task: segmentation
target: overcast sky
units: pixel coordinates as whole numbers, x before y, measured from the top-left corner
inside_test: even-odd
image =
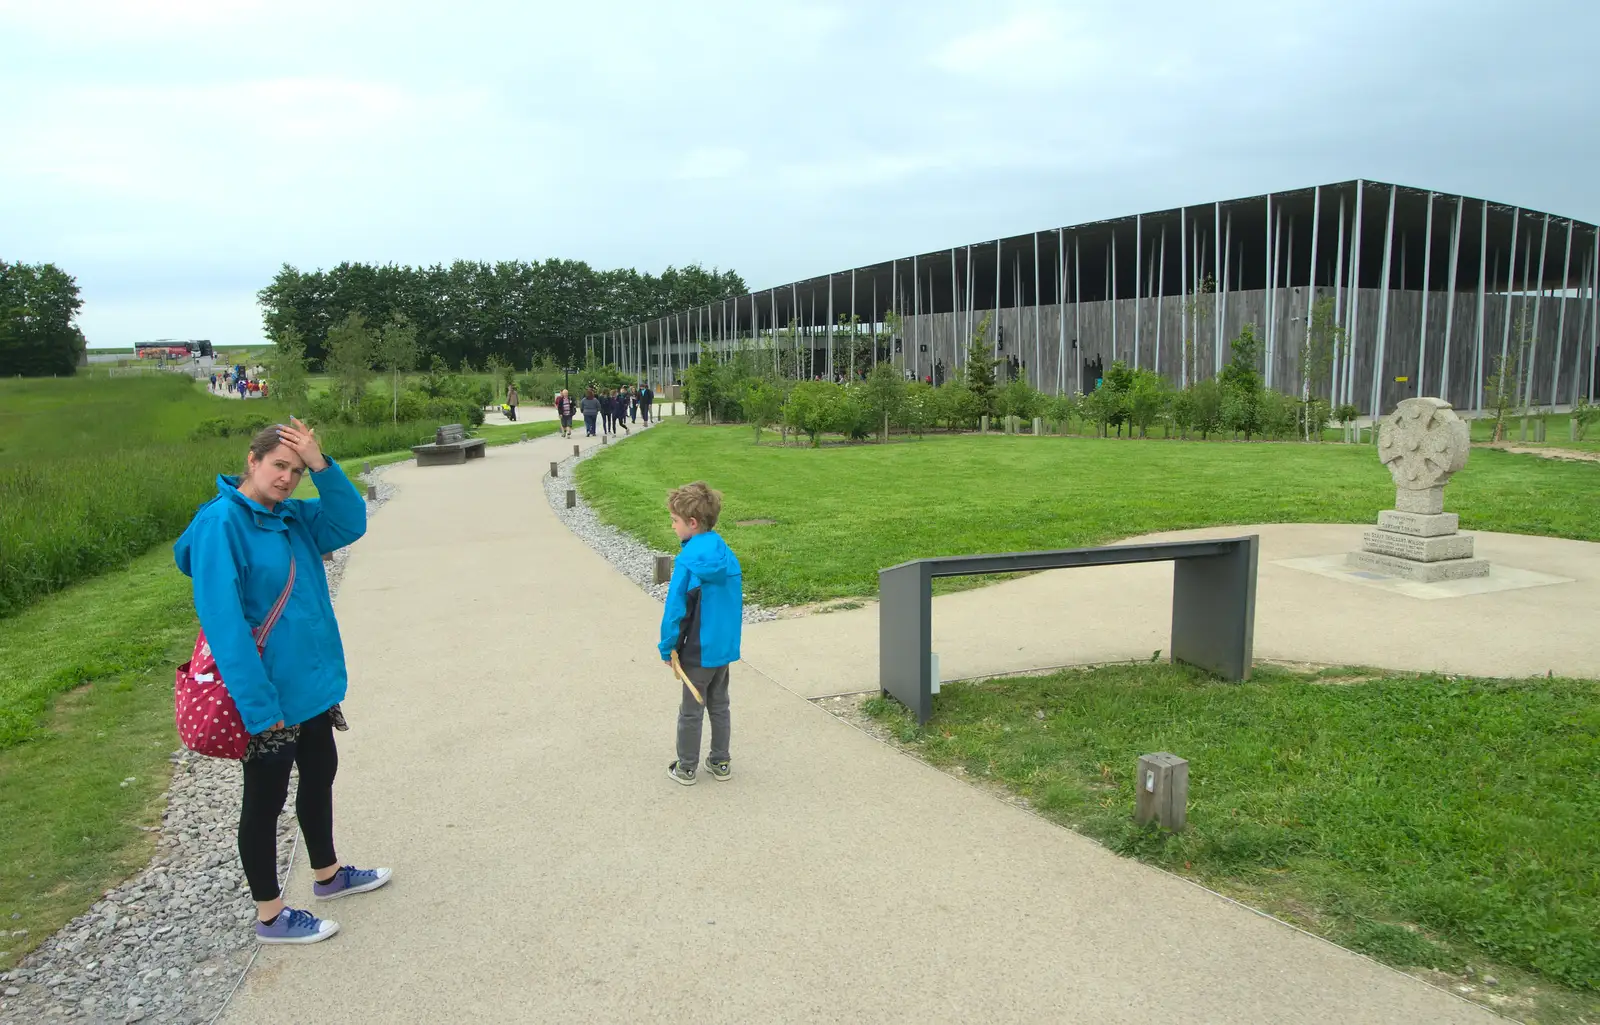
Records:
[[[55,262],[77,277],[86,300],[80,323],[94,346],[161,337],[208,337],[222,344],[261,340],[255,293],[285,261],[306,270],[347,260],[410,263],[562,257],[653,271],[694,261],[737,270],[756,288],[917,251],[1141,211],[1362,177],[1484,197],[1596,222],[1600,215],[1595,186],[1600,135],[1600,4],[1589,0],[1400,0],[1015,3],[588,0],[565,4],[314,0],[0,0],[0,259]]]

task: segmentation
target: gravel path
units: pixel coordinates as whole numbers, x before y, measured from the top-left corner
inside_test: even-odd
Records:
[[[179,751],[170,756],[175,766],[154,859],[138,876],[113,890],[24,959],[16,969],[0,975],[0,1025],[24,1025],[59,1020],[105,1023],[143,1022],[190,1025],[214,1021],[258,949],[248,927],[254,913],[235,848],[241,784],[239,764]],[[296,835],[292,782],[290,796],[278,824],[278,872],[286,880],[293,858]],[[379,468],[360,482],[375,484],[378,498],[368,503],[369,518],[394,494]],[[344,548],[327,565],[330,589],[336,595],[350,551]]]
[[[655,557],[674,554],[654,550],[639,541],[604,523],[579,494],[574,508],[566,508],[566,490],[575,488],[574,473],[576,464],[606,449],[597,445],[576,456],[569,456],[558,464],[558,477],[546,475],[542,478],[547,499],[558,518],[580,539],[605,558],[624,576],[639,586],[659,602],[664,602],[668,584],[652,584]],[[746,602],[743,619],[745,623],[765,622],[779,618],[775,611]],[[640,424],[633,432],[611,440],[610,445],[623,443],[649,429]],[[663,504],[662,516],[668,515]]]

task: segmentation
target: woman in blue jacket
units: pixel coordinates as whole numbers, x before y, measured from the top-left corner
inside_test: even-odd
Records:
[[[366,530],[365,501],[338,466],[323,455],[313,430],[293,417],[289,424],[266,428],[252,439],[243,476],[218,476],[218,495],[201,508],[175,546],[176,565],[193,580],[194,605],[222,678],[250,736],[243,763],[243,796],[238,834],[239,855],[258,912],[255,933],[260,943],[315,943],[336,933],[339,925],[283,903],[276,872],[276,823],[286,801],[291,766],[299,766],[296,812],[315,877],[313,896],[325,900],[373,890],[389,882],[390,870],[340,866],[333,845],[332,786],[338,765],[334,731],[347,729],[340,707],[348,685],[344,655],[321,556],[358,540]],[[287,584],[292,560],[296,574],[285,609],[259,654],[251,630],[265,619]],[[310,500],[290,498],[308,469],[322,497]]]

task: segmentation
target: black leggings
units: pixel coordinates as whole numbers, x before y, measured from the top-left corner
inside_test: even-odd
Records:
[[[300,768],[295,811],[313,869],[324,869],[337,863],[333,839],[332,787],[337,770],[338,758],[330,716],[325,712],[301,724],[298,741],[243,762],[243,797],[238,834],[239,855],[254,901],[271,901],[280,896],[276,862],[277,820],[286,802],[291,766]]]

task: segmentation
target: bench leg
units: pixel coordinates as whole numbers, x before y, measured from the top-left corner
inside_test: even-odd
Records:
[[[1171,649],[1172,660],[1201,667],[1232,681],[1248,680],[1253,662],[1253,638],[1259,538],[1253,535],[1227,554],[1176,560],[1174,566]]]

